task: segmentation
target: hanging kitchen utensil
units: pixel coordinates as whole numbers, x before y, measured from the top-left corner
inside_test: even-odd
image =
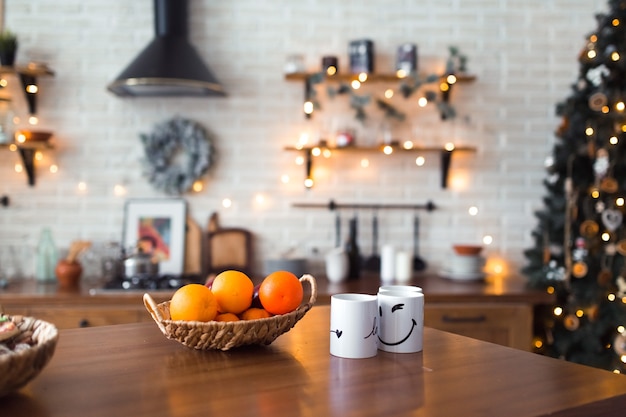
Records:
[[[380,257],[378,254],[378,218],[377,213],[378,212],[374,211],[372,219],[372,251],[370,257],[366,261],[364,266],[366,270],[379,271],[380,267]]]
[[[414,216],[413,229],[413,269],[416,271],[421,271],[425,269],[427,265],[425,261],[421,257],[419,254],[418,244],[419,238],[419,217],[416,212]]]
[[[335,222],[335,247],[340,247],[342,246],[341,237],[341,218],[339,212],[340,211],[336,211]]]

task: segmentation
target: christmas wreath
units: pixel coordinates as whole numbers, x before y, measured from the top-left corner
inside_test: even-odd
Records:
[[[143,161],[144,173],[154,187],[168,194],[179,195],[189,190],[195,182],[207,172],[213,162],[214,152],[211,140],[207,132],[202,126],[195,122],[184,118],[177,117],[156,125],[150,134],[139,134],[144,147],[145,157]]]

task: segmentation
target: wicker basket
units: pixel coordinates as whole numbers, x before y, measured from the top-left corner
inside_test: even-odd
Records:
[[[32,317],[16,316],[8,316],[16,325],[20,332],[10,340],[18,340],[29,339],[35,344],[22,350],[0,354],[0,397],[19,389],[35,378],[46,365],[54,354],[58,338],[58,331],[53,324]]]
[[[307,282],[311,288],[310,300],[292,312],[267,318],[229,322],[220,322],[176,321],[170,320],[169,307],[169,301],[164,302],[157,305],[149,294],[144,294],[144,304],[163,333],[169,339],[175,340],[186,346],[202,350],[217,349],[224,350],[246,345],[267,345],[273,342],[277,337],[291,329],[311,308],[316,301],[317,293],[316,280],[310,275],[304,275],[299,279],[302,283]]]

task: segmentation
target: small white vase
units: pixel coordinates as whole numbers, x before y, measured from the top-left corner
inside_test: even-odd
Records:
[[[337,283],[344,282],[348,278],[349,266],[349,262],[347,254],[343,248],[335,248],[325,255],[326,277],[332,283]]]

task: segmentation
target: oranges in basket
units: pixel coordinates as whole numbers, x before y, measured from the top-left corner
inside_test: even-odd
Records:
[[[260,285],[259,290],[259,299],[263,308],[270,313],[275,315],[288,313],[294,310],[301,304],[303,297],[303,289],[299,280],[293,273],[286,271],[276,271],[267,276]]]
[[[221,313],[228,313],[239,314],[246,310],[251,306],[254,290],[254,285],[251,279],[245,274],[239,271],[233,270],[227,270],[217,275],[213,281],[210,289],[217,299],[218,309]]]
[[[211,321],[217,316],[218,310],[218,306],[217,299],[209,288],[201,284],[188,284],[178,289],[174,294],[170,302],[170,316],[172,320],[197,321]]]
[[[244,273],[234,270],[228,270],[218,274],[208,285],[196,284],[188,284],[180,288],[174,293],[169,306],[171,320],[196,321],[231,321],[260,319],[290,313],[299,307],[303,299],[303,288],[299,279],[289,271],[277,271],[270,274],[256,287],[251,279]]]

